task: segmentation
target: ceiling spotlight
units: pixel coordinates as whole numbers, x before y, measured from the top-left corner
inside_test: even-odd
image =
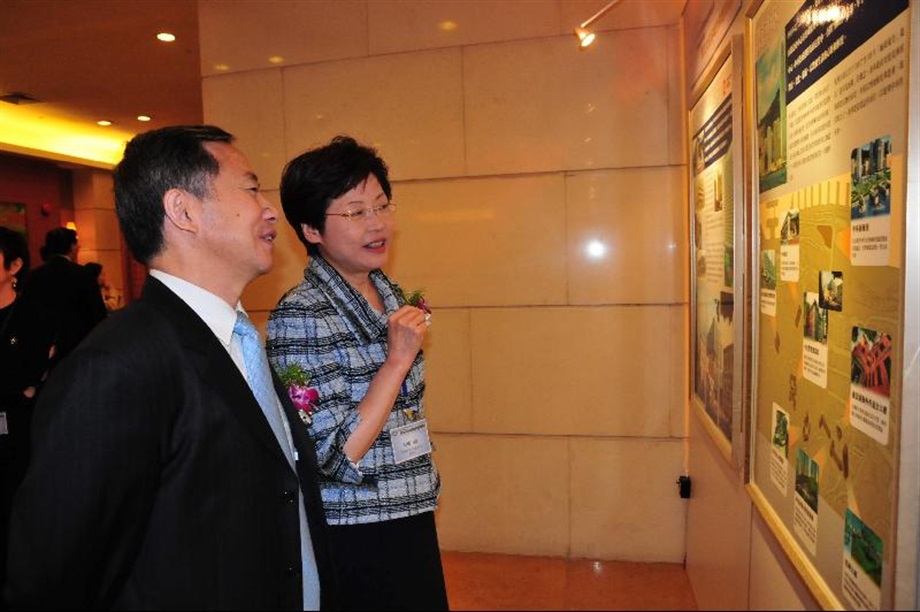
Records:
[[[579,41],[580,48],[585,48],[591,44],[595,39],[595,34],[589,31],[587,27],[602,16],[622,0],[613,0],[589,18],[574,28],[574,32]]]
[[[112,122],[108,120],[99,120],[98,122],[97,120],[97,125],[105,127],[113,125],[112,124]]]
[[[594,33],[580,26],[576,26],[574,31],[580,42],[580,47],[587,47],[593,42],[596,37]]]
[[[176,36],[174,34],[166,32],[161,32],[156,35],[157,39],[163,42],[173,42],[176,40]]]
[[[147,122],[151,121],[151,117],[146,115],[138,115],[136,120],[143,122]]]

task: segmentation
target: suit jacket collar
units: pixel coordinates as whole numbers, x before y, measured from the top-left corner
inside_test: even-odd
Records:
[[[140,299],[150,304],[165,315],[172,323],[176,329],[182,345],[203,382],[213,388],[240,421],[244,429],[279,460],[289,467],[288,462],[276,438],[248,384],[224,347],[204,321],[180,298],[156,278],[147,277]],[[281,387],[275,377],[276,392]]]
[[[44,263],[43,265],[56,269],[62,269],[74,267],[81,267],[81,265],[75,262],[67,256],[55,254],[50,256]]]

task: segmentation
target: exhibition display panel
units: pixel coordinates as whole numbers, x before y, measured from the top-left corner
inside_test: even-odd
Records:
[[[745,193],[750,197],[751,233],[747,256],[751,306],[750,429],[747,441],[749,491],[754,504],[820,604],[827,609],[885,609],[905,604],[898,598],[898,563],[912,566],[916,583],[916,464],[904,465],[905,457],[916,460],[917,396],[906,394],[904,385],[916,385],[916,321],[906,321],[906,296],[916,296],[916,237],[907,235],[908,218],[916,224],[916,146],[917,109],[910,110],[911,15],[917,17],[908,0],[807,2],[769,0],[753,5],[747,15],[745,39],[745,130],[750,142]]]
[[[742,139],[743,80],[741,76],[743,46],[741,36],[735,36],[717,54],[713,69],[703,77],[689,114],[689,127],[691,262],[691,385],[693,409],[726,459],[734,466],[739,467],[744,460],[745,444],[743,429],[745,337],[745,264],[744,241],[735,237],[743,235],[746,213],[744,205]]]

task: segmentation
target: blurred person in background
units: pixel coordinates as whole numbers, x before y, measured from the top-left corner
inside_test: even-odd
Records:
[[[29,272],[29,256],[26,240],[21,234],[5,226],[0,226],[0,586],[6,583],[6,557],[10,512],[13,496],[25,473],[29,459],[32,410],[36,396],[47,373],[53,349],[54,327],[51,315],[39,307],[23,308],[18,292],[22,280]]]
[[[100,262],[85,262],[84,267],[96,281],[108,313],[110,313],[122,306],[122,296],[121,292],[114,288],[108,280],[104,267]]]
[[[25,280],[22,298],[26,303],[43,307],[57,317],[58,334],[56,340],[56,352],[52,367],[65,358],[107,314],[106,308],[96,280],[77,261],[79,243],[76,230],[60,227],[48,231],[41,253],[44,264],[32,270]]]

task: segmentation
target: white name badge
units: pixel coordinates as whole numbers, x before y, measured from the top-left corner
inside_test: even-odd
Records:
[[[398,464],[430,453],[432,449],[428,433],[426,420],[422,419],[407,425],[389,430],[395,463]]]

